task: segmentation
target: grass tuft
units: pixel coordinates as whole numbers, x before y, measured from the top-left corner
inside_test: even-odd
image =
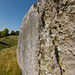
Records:
[[[21,71],[17,63],[17,59],[16,52],[17,47],[15,46],[13,46],[13,47],[5,49],[1,51],[0,52],[0,75],[22,75],[21,72]]]
[[[17,58],[16,54],[17,46],[18,36],[10,36],[6,37],[0,38],[0,75],[22,75],[21,71],[17,63]]]

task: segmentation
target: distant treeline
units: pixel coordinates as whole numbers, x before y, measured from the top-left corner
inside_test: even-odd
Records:
[[[12,30],[9,34],[9,30],[6,28],[2,31],[0,31],[0,37],[6,37],[12,35],[19,35],[19,31],[16,31],[16,32]]]

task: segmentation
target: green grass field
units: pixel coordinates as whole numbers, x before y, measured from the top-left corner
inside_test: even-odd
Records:
[[[17,46],[18,36],[10,36],[6,38],[6,37],[0,39],[0,42],[6,43],[4,44],[0,44],[0,75],[22,75],[21,72],[21,71],[17,63],[17,59],[16,52]],[[8,46],[4,45],[7,44],[8,44]],[[9,48],[8,49],[8,47],[9,47]]]
[[[11,47],[17,45],[18,40],[18,36],[10,36],[6,37],[0,38],[0,50],[2,50],[2,49]]]

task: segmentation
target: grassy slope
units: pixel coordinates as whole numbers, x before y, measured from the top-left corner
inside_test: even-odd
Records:
[[[18,36],[11,36],[5,39],[5,38],[2,38],[0,40],[1,40],[6,43],[7,39],[9,39],[10,42],[12,42],[13,41],[13,43],[9,43],[10,48],[5,48],[4,50],[2,47],[7,47],[4,45],[4,46],[2,46],[0,45],[0,48],[2,48],[2,50],[0,51],[0,75],[23,75],[21,74],[21,70],[19,68],[18,64],[17,64],[17,58],[16,58],[16,49],[17,49],[17,45],[16,46],[17,38]],[[13,39],[14,38],[15,42],[12,40],[11,39]],[[3,39],[5,40],[3,41]],[[10,44],[12,44],[11,46]],[[15,46],[13,46],[14,44]],[[13,44],[13,43],[15,43]],[[10,40],[11,40],[11,41]],[[12,47],[11,47],[12,46]]]
[[[0,50],[2,50],[2,49],[11,47],[17,45],[18,37],[19,36],[10,36],[6,37],[0,38]]]

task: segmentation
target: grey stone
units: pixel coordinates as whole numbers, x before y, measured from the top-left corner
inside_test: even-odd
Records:
[[[36,54],[38,50],[38,44],[39,46],[38,42],[39,44],[38,40],[38,36],[39,38],[38,33],[38,26],[41,25],[41,19],[36,9],[32,8],[31,9],[25,16],[22,23],[20,31],[19,40],[18,44],[17,55],[18,63],[24,75],[37,75],[38,73],[36,70],[35,72],[36,68],[38,62],[37,61]]]
[[[73,0],[40,0],[40,1],[33,5],[32,6],[27,14],[26,14],[24,18],[21,26],[19,38],[17,52],[17,57],[18,63],[22,72],[23,75],[75,75],[74,70],[75,72],[75,1]]]

